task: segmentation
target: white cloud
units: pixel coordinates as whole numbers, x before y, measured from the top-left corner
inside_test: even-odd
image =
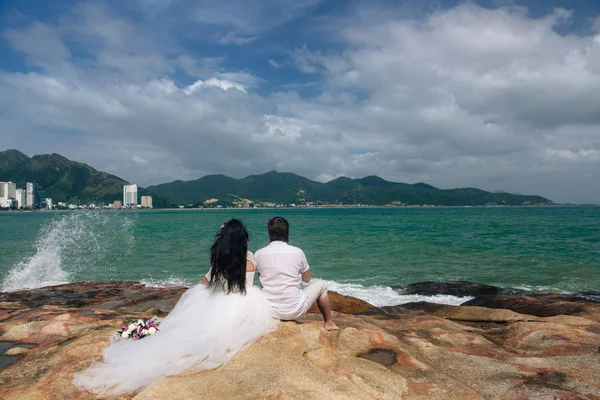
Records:
[[[236,72],[218,72],[215,76],[221,79],[237,82],[244,85],[246,87],[254,87],[259,85],[262,80],[248,72],[244,71],[240,71]]]
[[[30,63],[39,66],[50,68],[61,64],[68,61],[70,57],[70,52],[68,48],[62,41],[56,29],[46,24],[38,22],[35,22],[24,31],[9,28],[5,30],[3,35],[14,49],[27,55]]]
[[[424,181],[442,187],[473,186],[491,190],[540,193],[559,201],[598,201],[600,170],[600,43],[594,35],[559,35],[555,27],[567,25],[572,13],[559,9],[534,20],[522,7],[487,9],[468,3],[446,10],[437,10],[415,20],[377,7],[355,14],[333,22],[327,36],[335,42],[324,49],[314,42],[289,51],[289,61],[274,61],[272,52],[264,54],[263,65],[292,65],[311,81],[289,81],[267,95],[258,92],[268,82],[252,70],[227,69],[228,58],[189,49],[174,37],[156,34],[107,8],[94,5],[81,6],[53,25],[36,23],[22,30],[10,29],[3,33],[11,46],[39,68],[36,72],[0,72],[0,122],[12,133],[2,142],[29,152],[57,152],[144,185],[197,177],[210,173],[222,173],[238,177],[274,169],[290,171],[321,180],[342,176],[380,175],[388,179],[409,182]],[[276,6],[272,23],[263,3],[255,12],[247,2],[237,11],[228,3],[205,1],[196,19],[242,38],[262,36],[271,28],[303,15],[317,2],[311,1]],[[315,95],[304,97],[294,90],[302,88]],[[26,133],[31,140],[28,145],[17,139]],[[84,132],[76,136],[66,136],[68,132]],[[290,71],[269,69],[272,74]],[[154,13],[165,12],[155,4]],[[174,1],[173,8],[187,3]]]
[[[203,87],[217,87],[224,90],[235,89],[246,92],[245,88],[239,83],[233,82],[227,80],[223,80],[215,78],[211,78],[205,81],[199,80],[194,83],[183,90],[187,94],[191,94],[197,91]]]
[[[383,174],[391,178],[409,177],[410,182],[426,175],[435,184],[446,187],[467,184],[492,189],[502,181],[521,191],[539,190],[560,200],[560,189],[527,185],[533,175],[553,173],[564,166],[551,162],[547,155],[598,163],[594,153],[600,149],[598,104],[600,104],[600,46],[593,36],[560,35],[553,29],[559,24],[566,24],[572,13],[558,8],[544,18],[532,19],[524,9],[514,7],[488,10],[469,3],[447,10],[440,10],[419,21],[392,17],[382,18],[385,13],[375,13],[378,21],[357,21],[341,30],[337,39],[346,43],[341,52],[311,52],[305,45],[291,53],[290,62],[303,72],[312,73],[324,69],[326,90],[318,99],[329,102],[345,94],[355,98],[344,107],[328,106],[328,116],[315,117],[336,120],[321,125],[328,128],[344,124],[346,134],[379,150],[379,158],[398,161]],[[376,167],[374,163],[363,166],[360,160],[344,171],[350,175],[361,175]],[[569,149],[553,153],[545,148],[561,148],[570,138],[578,138]],[[580,179],[578,170],[573,169],[573,179]],[[301,115],[311,115],[305,109]]]
[[[294,49],[290,56],[290,60],[291,64],[295,66],[299,71],[306,73],[317,73],[317,66],[320,58],[320,54],[318,52],[314,53],[309,50],[305,43],[303,47]]]
[[[224,45],[236,44],[237,45],[243,45],[251,43],[259,39],[259,36],[239,36],[234,32],[230,32],[225,35],[216,37],[215,42]]]
[[[594,149],[579,149],[575,151],[570,150],[566,149],[560,149],[546,148],[546,154],[551,157],[555,157],[572,162],[596,162],[600,161],[600,150]]]
[[[148,165],[148,161],[147,161],[141,157],[137,155],[134,155],[132,158],[133,161],[138,164],[144,165]]]
[[[217,87],[225,90],[236,89],[246,93],[246,87],[253,87],[257,85],[259,81],[259,79],[246,72],[226,72],[214,74],[216,76],[205,80],[198,80],[184,89],[183,92],[190,95],[203,87]],[[169,82],[168,85],[176,90],[173,82]]]

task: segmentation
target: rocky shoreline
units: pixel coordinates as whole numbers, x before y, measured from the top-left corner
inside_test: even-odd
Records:
[[[571,295],[513,294],[494,287],[462,282],[426,282],[396,289],[417,294],[447,294],[475,297],[459,307],[424,302],[378,308],[358,299],[330,292],[340,332],[325,332],[318,313],[309,313],[300,323],[282,322],[277,331],[266,336],[218,369],[158,380],[139,392],[122,396],[127,399],[197,398],[208,399],[236,398],[265,399],[525,399],[600,400],[600,303],[594,293]],[[186,287],[153,288],[134,282],[85,282],[11,293],[0,293],[0,399],[94,399],[93,395],[72,386],[73,374],[100,359],[109,337],[124,321],[134,317],[166,316]]]

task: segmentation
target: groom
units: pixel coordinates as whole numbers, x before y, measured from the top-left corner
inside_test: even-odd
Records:
[[[283,320],[293,320],[307,313],[312,304],[316,301],[324,319],[324,329],[329,330],[340,330],[331,320],[331,306],[325,283],[320,280],[311,280],[311,272],[304,253],[301,249],[288,244],[289,238],[289,224],[283,217],[275,217],[268,220],[269,245],[259,250],[255,254],[256,263],[255,267],[267,298],[276,316]],[[302,290],[301,282],[310,283]]]

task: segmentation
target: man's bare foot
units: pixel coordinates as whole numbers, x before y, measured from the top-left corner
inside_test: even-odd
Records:
[[[334,323],[330,321],[324,323],[324,329],[328,331],[333,331],[340,330],[340,328]]]

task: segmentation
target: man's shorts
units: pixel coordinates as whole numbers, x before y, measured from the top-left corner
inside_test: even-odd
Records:
[[[324,281],[316,279],[313,279],[303,290],[305,297],[306,295],[306,300],[303,307],[297,312],[292,314],[280,315],[274,311],[274,315],[282,320],[293,320],[300,317],[308,312],[311,306],[322,296],[327,293],[327,287]]]

